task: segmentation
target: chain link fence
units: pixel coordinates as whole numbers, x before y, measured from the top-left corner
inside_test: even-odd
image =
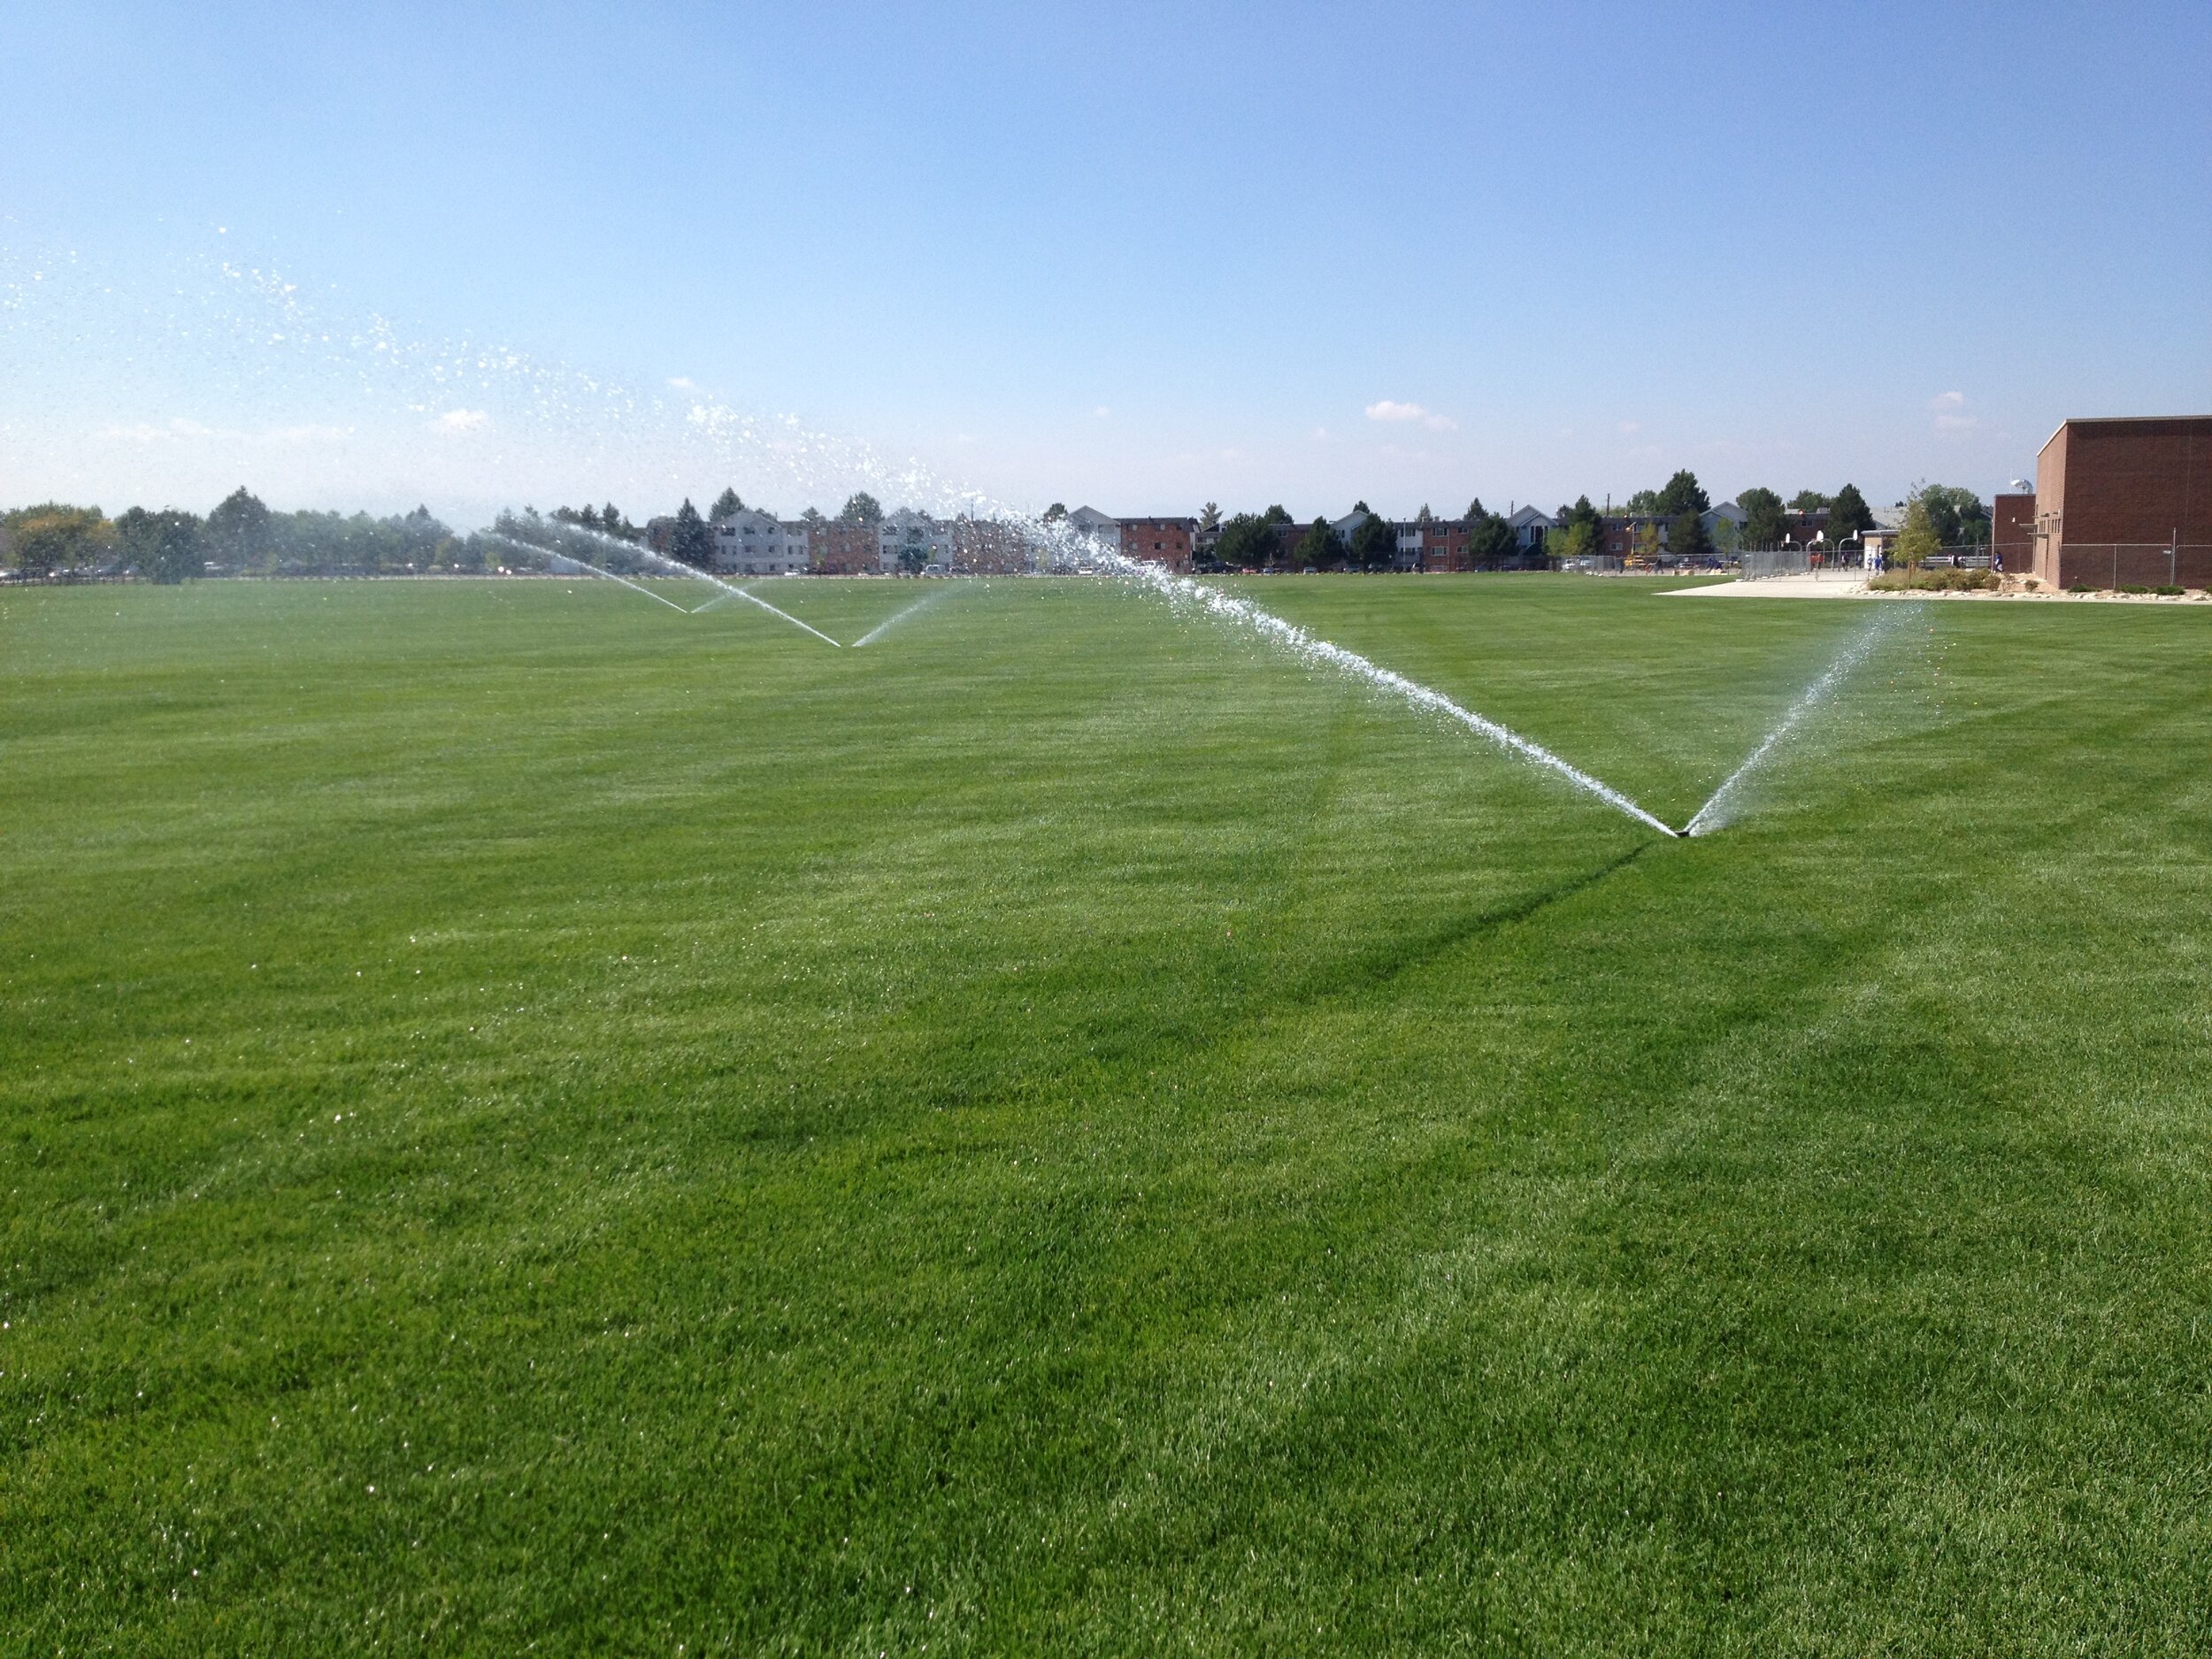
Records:
[[[2212,543],[2087,543],[2066,540],[2059,547],[2059,584],[2067,590],[2142,591],[2201,589],[2212,585]]]

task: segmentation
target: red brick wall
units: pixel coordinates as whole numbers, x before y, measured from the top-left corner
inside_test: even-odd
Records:
[[[1195,519],[1178,518],[1124,518],[1118,521],[1121,531],[1121,551],[1125,557],[1164,565],[1177,572],[1186,572],[1190,568],[1193,539],[1196,529]]]
[[[2160,584],[2170,578],[2193,588],[2212,583],[2212,417],[2068,421],[2046,446],[2038,462],[2038,528],[2046,534],[2037,574],[2062,588],[2078,582]],[[2177,544],[2170,562],[2163,549]]]
[[[2038,498],[2032,494],[1997,494],[1992,500],[1993,549],[2008,574],[2016,576],[2031,572],[2034,548],[2033,526]]]
[[[878,526],[872,524],[849,523],[840,520],[824,520],[810,524],[809,537],[810,558],[815,571],[835,574],[874,573],[879,569]]]

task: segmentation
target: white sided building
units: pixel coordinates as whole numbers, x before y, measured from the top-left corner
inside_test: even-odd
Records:
[[[766,513],[747,509],[713,522],[713,568],[720,573],[757,576],[803,573],[810,568],[809,541],[803,526],[787,526]]]
[[[933,566],[939,574],[952,568],[954,555],[954,525],[949,521],[937,520],[914,510],[902,508],[886,516],[878,526],[879,570],[885,574],[926,571]]]

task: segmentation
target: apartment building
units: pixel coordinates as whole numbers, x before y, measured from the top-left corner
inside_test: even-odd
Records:
[[[933,567],[937,573],[951,570],[955,552],[954,521],[935,519],[916,510],[902,508],[887,515],[877,526],[878,571],[884,574],[918,573]]]
[[[1163,565],[1181,574],[1190,569],[1198,531],[1198,521],[1194,518],[1123,518],[1115,521],[1119,539],[1118,549],[1125,557]]]
[[[766,513],[742,508],[733,515],[715,520],[710,527],[713,541],[713,569],[720,573],[759,576],[802,573],[811,568],[810,549],[803,525],[787,525]]]

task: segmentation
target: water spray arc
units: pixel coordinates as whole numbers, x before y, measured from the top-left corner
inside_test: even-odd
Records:
[[[1825,670],[1793,701],[1780,719],[1740,764],[1722,783],[1695,813],[1682,833],[1686,837],[1701,836],[1724,826],[1732,819],[1741,788],[1810,712],[1832,697],[1849,674],[1863,664],[1898,620],[1902,609],[1885,607],[1846,643]]]
[[[570,567],[614,582],[686,614],[689,614],[687,608],[678,603],[634,580],[569,556],[534,548],[494,533],[490,538],[512,546],[542,555],[560,565]]]
[[[855,649],[870,645],[905,620],[941,602],[952,590],[941,588],[908,604],[879,624],[853,643]]]
[[[565,524],[547,526],[541,526],[566,542],[583,538],[588,545],[604,548],[610,556],[647,561],[682,578],[704,581],[724,591],[721,598],[708,603],[718,603],[730,597],[743,600],[840,649],[843,643],[744,588],[727,582],[708,572],[644,547],[579,526]],[[565,558],[611,577],[613,573],[554,549],[519,540],[499,531],[485,533],[507,543],[551,557]],[[672,606],[680,611],[690,611],[682,605]]]
[[[1211,617],[1247,628],[1307,661],[1363,680],[1420,709],[1448,718],[1525,760],[1555,774],[1602,803],[1671,838],[1682,833],[1621,793],[1533,741],[1447,696],[1232,595],[1115,552],[1086,546],[1081,556],[1122,577],[1148,586],[1177,605],[1195,605]]]

